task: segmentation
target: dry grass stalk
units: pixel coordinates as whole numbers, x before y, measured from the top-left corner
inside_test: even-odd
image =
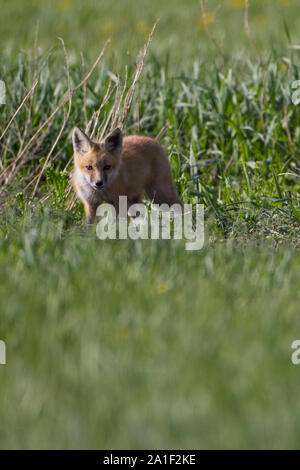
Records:
[[[30,147],[40,133],[52,120],[57,113],[69,100],[69,92],[66,97],[65,95],[59,104],[56,108],[46,120],[40,125],[38,129],[31,138],[22,150],[23,151],[19,152],[15,160],[8,165],[0,174],[1,179],[8,171],[10,169],[19,161],[20,161],[26,152]],[[86,75],[79,84],[72,89],[72,94],[81,88],[88,80],[93,72],[100,61],[110,41],[109,39],[105,44],[89,72]]]
[[[125,79],[122,86],[118,77],[112,77],[116,84],[112,87],[112,78],[110,77],[105,94],[98,108],[93,114],[89,122],[87,115],[87,84],[89,79],[102,57],[110,41],[107,41],[90,70],[86,74],[86,66],[82,52],[81,55],[84,77],[73,89],[71,83],[69,57],[63,39],[59,38],[61,42],[65,58],[68,89],[50,115],[44,120],[26,143],[26,138],[29,133],[33,93],[38,83],[37,76],[37,70],[34,71],[35,82],[9,121],[0,138],[2,139],[14,122],[17,115],[24,105],[27,111],[26,121],[22,133],[17,126],[11,128],[19,141],[19,150],[15,158],[4,169],[2,161],[0,166],[1,170],[0,179],[4,180],[4,184],[10,184],[17,173],[26,163],[32,161],[36,156],[37,151],[41,148],[52,126],[48,126],[60,110],[68,103],[68,107],[65,112],[63,122],[41,168],[36,166],[26,174],[26,185],[22,191],[26,191],[33,184],[32,198],[37,194],[38,188],[46,168],[53,162],[62,151],[61,149],[53,155],[69,120],[72,107],[73,94],[83,87],[83,103],[86,132],[92,139],[95,135],[98,140],[109,130],[117,126],[123,128],[130,110],[136,86],[139,82],[140,77],[144,67],[145,58],[158,22],[158,20],[153,26],[146,43],[138,56],[135,73],[131,84],[126,93],[128,78],[127,66],[125,72]],[[113,102],[108,114],[103,121],[97,133],[101,111],[113,96]],[[8,152],[14,155],[13,151],[1,141],[0,145]],[[69,204],[68,209],[74,206],[76,201],[73,197]],[[72,160],[72,157],[68,162],[63,171],[66,172]],[[66,200],[71,192],[71,185],[68,185]],[[48,195],[43,195],[39,202],[44,202]],[[26,103],[31,96],[28,108]]]
[[[123,109],[122,113],[121,118],[118,125],[121,129],[123,128],[128,114],[130,109],[136,85],[138,82],[143,69],[146,55],[154,34],[154,32],[159,21],[158,19],[153,26],[148,38],[147,42],[142,50],[139,54],[136,68],[136,72],[132,83],[125,97]]]
[[[37,79],[31,88],[22,101],[20,105],[17,109],[8,123],[6,127],[2,133],[0,137],[0,140],[2,140],[8,130],[15,119],[17,115],[24,105],[30,96],[34,91],[38,83],[38,81]]]
[[[206,19],[207,17],[207,13],[205,9],[203,0],[199,0],[200,2],[201,11],[203,19],[203,26],[207,35],[209,39],[218,51],[224,60],[225,61],[226,59],[224,54],[222,50],[218,44],[215,38],[211,33],[209,30]]]
[[[34,197],[36,193],[40,180],[44,171],[48,164],[50,158],[59,140],[68,121],[70,115],[72,104],[72,99],[73,91],[71,86],[70,69],[69,58],[65,46],[63,39],[59,38],[60,42],[61,41],[64,52],[66,64],[67,80],[68,84],[68,88],[69,104],[67,112],[65,115],[63,123],[59,132],[46,158],[42,168],[39,174],[32,193],[32,197]]]

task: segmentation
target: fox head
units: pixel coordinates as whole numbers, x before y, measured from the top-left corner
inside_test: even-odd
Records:
[[[93,189],[100,190],[110,183],[117,176],[121,160],[122,142],[122,135],[121,131],[118,127],[110,133],[102,142],[93,142],[82,130],[77,127],[75,127],[73,131],[72,138],[73,143],[75,167],[80,170],[87,183],[91,185]]]

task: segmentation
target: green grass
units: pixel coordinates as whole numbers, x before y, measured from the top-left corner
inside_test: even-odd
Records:
[[[209,61],[213,55],[216,61],[216,52],[206,34],[199,0],[186,0],[183,7],[181,0],[170,0],[162,2],[158,0],[140,0],[134,4],[129,0],[116,1],[106,0],[97,1],[87,0],[83,3],[79,0],[51,0],[23,2],[12,1],[8,3],[1,0],[0,36],[1,52],[8,56],[26,48],[33,46],[36,28],[39,23],[39,44],[46,48],[58,47],[57,36],[63,36],[69,49],[73,51],[72,59],[80,63],[79,51],[83,51],[85,55],[97,52],[106,38],[110,36],[113,42],[109,57],[112,64],[125,64],[135,56],[134,51],[142,46],[155,20],[160,17],[160,25],[152,46],[152,52],[160,58],[170,54],[174,71],[180,63],[188,67],[193,59],[200,57]],[[275,48],[286,55],[288,42],[284,31],[287,23],[292,43],[299,43],[300,7],[298,0],[250,0],[249,22],[252,30],[254,42],[260,50],[268,51]],[[206,21],[212,34],[228,57],[240,57],[246,54],[256,57],[257,53],[250,47],[244,26],[244,0],[203,0],[208,15]]]
[[[276,252],[264,243],[259,249],[251,244],[245,249],[231,242],[210,246],[199,252],[186,252],[181,242],[104,242],[77,232],[63,235],[61,222],[33,216],[21,223],[7,239],[1,239],[0,263],[1,333],[7,343],[7,365],[1,367],[0,409],[1,418],[0,447],[58,448],[297,448],[299,443],[298,370],[291,362],[291,345],[299,330],[299,286],[300,270],[299,255],[289,247]]]
[[[195,60],[189,75],[180,69],[176,77],[168,71],[168,64],[149,59],[125,125],[125,134],[138,132],[155,137],[165,125],[167,129],[159,141],[167,149],[178,191],[186,203],[205,203],[207,217],[213,217],[215,228],[211,235],[215,237],[239,236],[241,227],[250,233],[270,234],[275,243],[289,240],[295,246],[299,246],[299,232],[297,228],[300,220],[298,150],[300,142],[300,108],[292,103],[292,83],[300,77],[292,55],[284,60],[274,54],[262,63],[247,60],[242,64],[236,63],[224,72],[224,65],[204,64]],[[4,169],[13,163],[19,151],[56,107],[67,88],[61,55],[54,55],[49,61],[42,56],[35,59],[25,58],[15,67],[7,70],[3,76],[8,90],[7,104],[2,109],[3,122],[7,122],[22,99],[22,85],[29,89],[36,75],[40,81],[30,103],[24,106],[7,133],[2,155]],[[74,94],[70,118],[41,180],[39,196],[46,195],[53,207],[68,208],[72,194],[65,198],[70,168],[63,172],[72,155],[71,131],[75,124],[84,128],[83,94],[80,90]],[[39,135],[18,164],[17,171],[8,177],[8,193],[22,211],[28,202],[36,204],[32,198],[34,178],[38,173],[60,130],[68,103]],[[87,91],[87,118],[89,121],[106,94],[110,73],[103,64],[89,81]],[[99,124],[100,130],[114,103],[114,95],[103,108]],[[83,71],[73,66],[70,72],[73,86],[80,82]],[[72,214],[78,219],[82,216],[81,205],[77,204]],[[135,68],[129,63],[129,83]],[[124,72],[120,71],[120,84],[124,85]],[[49,102],[44,97],[51,97]]]
[[[63,2],[43,2],[43,7],[32,0],[19,20],[16,1],[1,5],[0,36],[3,48],[0,76],[7,86],[7,104],[0,106],[0,136],[35,79],[40,80],[34,93],[21,110],[0,143],[0,173],[11,164],[0,187],[0,337],[7,345],[7,366],[0,366],[0,448],[299,448],[299,369],[291,363],[291,343],[299,338],[300,220],[299,174],[300,108],[291,102],[292,82],[299,78],[298,51],[287,47],[297,42],[298,5],[281,1],[251,2],[250,18],[253,41],[261,54],[259,58],[244,31],[243,10],[226,1],[218,11],[214,1],[206,8],[215,15],[209,27],[222,49],[216,51],[201,27],[199,3],[160,2],[139,2],[133,10],[126,2],[104,3],[97,19],[95,2],[87,2],[83,13]],[[74,87],[85,74],[79,62],[82,48],[88,70],[108,35],[102,25],[115,22],[111,46],[88,82],[86,93],[88,121],[101,103],[111,77],[119,76],[121,89],[125,82],[125,64],[128,70],[127,90],[134,75],[136,56],[157,16],[161,17],[124,129],[126,133],[140,132],[154,137],[166,126],[160,141],[167,150],[178,191],[184,202],[205,204],[205,247],[198,252],[185,252],[183,241],[98,241],[93,230],[86,234],[82,206],[77,202],[70,211],[73,194],[67,194],[70,167],[63,171],[72,155],[71,132],[74,125],[85,127],[83,88],[74,94],[70,117],[33,196],[34,182],[60,130],[69,105],[62,108],[14,167],[16,156],[58,104],[68,87],[63,54],[57,45],[48,58],[46,49],[55,44],[55,35],[64,36],[70,57],[70,80]],[[102,109],[99,124],[100,131],[114,104],[114,94]],[[40,17],[40,49],[32,47],[35,22]]]

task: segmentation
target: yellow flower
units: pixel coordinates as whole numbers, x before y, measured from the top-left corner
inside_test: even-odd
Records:
[[[198,20],[198,26],[201,31],[202,31],[208,27],[208,26],[214,22],[214,16],[210,13],[208,12],[201,16]]]
[[[265,25],[266,23],[266,17],[263,15],[258,15],[252,18],[251,24],[252,24],[257,27],[261,27]]]
[[[167,292],[168,291],[168,287],[164,284],[160,284],[158,285],[157,286],[157,290],[158,294],[163,294]]]
[[[280,6],[285,7],[289,7],[293,5],[294,4],[294,0],[281,0],[280,5]]]
[[[141,20],[137,22],[136,27],[137,32],[142,33],[149,33],[149,32],[151,28],[148,22],[144,20]]]
[[[228,7],[232,9],[236,9],[245,8],[245,0],[230,0],[229,5],[228,3]]]
[[[108,22],[103,23],[101,27],[102,33],[105,35],[109,35],[113,34],[116,30],[116,27],[114,23],[110,21],[106,21]]]
[[[61,0],[58,6],[58,9],[60,12],[64,12],[70,10],[71,6],[71,1],[69,0]]]
[[[126,325],[119,325],[115,330],[115,336],[120,339],[124,340],[128,339],[130,335],[130,331],[128,326]]]

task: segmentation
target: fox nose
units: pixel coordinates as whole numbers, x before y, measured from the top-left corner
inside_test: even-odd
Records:
[[[101,187],[103,185],[103,181],[101,180],[100,180],[95,183],[97,187]]]

